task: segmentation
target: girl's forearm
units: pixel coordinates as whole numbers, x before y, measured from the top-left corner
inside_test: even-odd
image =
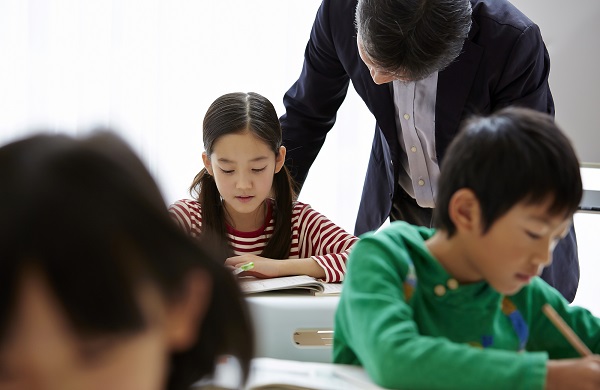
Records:
[[[290,259],[282,261],[280,265],[281,276],[296,275],[308,275],[314,277],[318,279],[325,278],[325,271],[314,259],[310,258],[303,258],[301,259]]]

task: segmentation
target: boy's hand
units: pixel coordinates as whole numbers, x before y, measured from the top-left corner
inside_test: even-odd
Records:
[[[269,278],[281,276],[280,266],[282,262],[279,260],[275,260],[262,257],[255,255],[241,255],[227,258],[224,265],[234,268],[238,267],[239,265],[246,264],[250,262],[254,262],[254,267],[250,270],[242,272],[237,276],[253,276],[259,278]]]
[[[549,360],[547,364],[546,390],[568,389],[569,390],[600,389],[600,356],[596,355],[592,355],[584,358],[577,359]]]

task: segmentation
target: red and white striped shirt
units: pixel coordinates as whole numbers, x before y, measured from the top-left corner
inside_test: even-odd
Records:
[[[349,249],[359,239],[333,223],[328,218],[311,208],[310,205],[295,201],[292,213],[292,238],[289,258],[294,259],[312,257],[325,271],[325,282],[341,282],[344,278]],[[252,232],[241,232],[227,225],[228,237],[230,245],[236,255],[251,254],[260,255],[272,235],[274,225],[271,202],[268,202],[268,210],[265,222],[261,228]],[[200,204],[196,201],[187,199],[177,201],[169,207],[169,211],[179,225],[193,237],[197,237],[201,234],[202,216]]]

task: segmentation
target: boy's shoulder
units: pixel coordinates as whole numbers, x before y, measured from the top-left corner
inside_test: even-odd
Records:
[[[395,221],[377,231],[367,232],[360,236],[361,239],[366,239],[380,241],[388,241],[405,246],[423,246],[425,241],[429,239],[435,233],[435,229],[410,224],[404,221]]]
[[[375,232],[368,232],[361,235],[358,241],[353,248],[350,256],[359,257],[368,257],[372,259],[379,258],[379,261],[390,264],[395,262],[395,267],[399,267],[404,268],[408,266],[417,258],[425,258],[430,259],[431,255],[426,245],[426,241],[434,234],[435,230],[425,227],[412,225],[402,221],[395,221]]]

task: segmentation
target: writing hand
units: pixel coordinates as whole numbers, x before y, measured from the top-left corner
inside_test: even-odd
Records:
[[[254,262],[254,267],[250,270],[239,273],[238,276],[253,276],[259,278],[269,278],[281,276],[281,260],[275,260],[262,257],[255,255],[241,255],[228,258],[225,262],[225,265],[229,267],[237,268],[242,265],[250,262]]]
[[[549,360],[547,364],[546,390],[557,390],[562,389],[569,390],[600,389],[600,356],[596,355],[592,355],[586,357],[577,359]]]

